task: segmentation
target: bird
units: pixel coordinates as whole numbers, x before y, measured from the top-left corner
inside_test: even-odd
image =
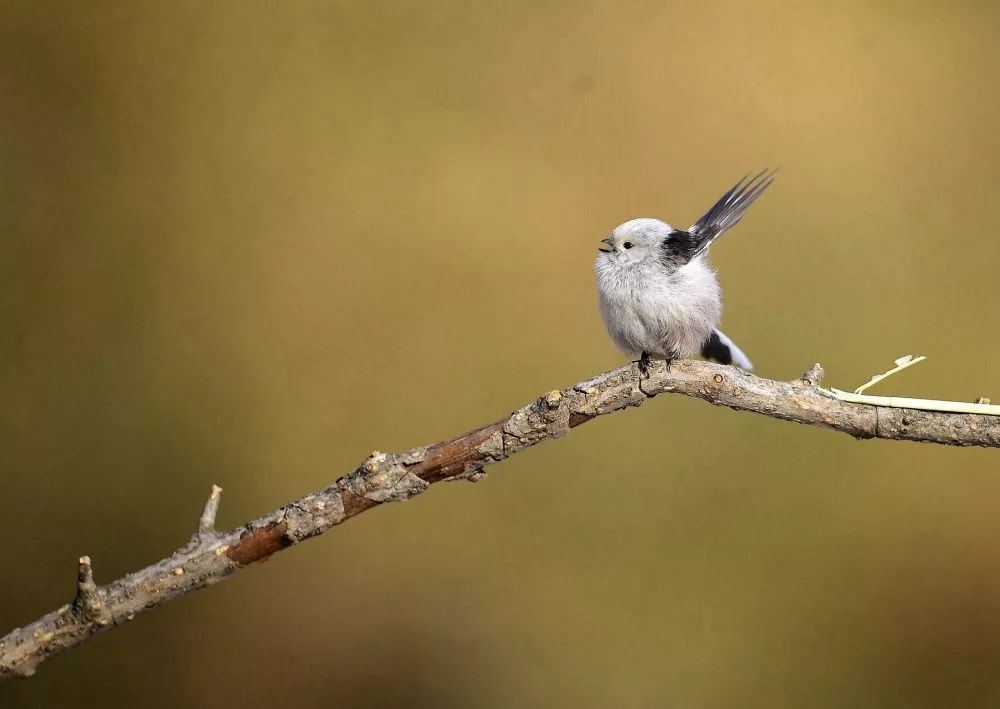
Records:
[[[647,217],[629,220],[618,226],[603,240],[595,264],[601,314],[609,335],[616,346],[628,355],[637,356],[640,373],[647,376],[652,358],[665,360],[668,372],[673,361],[697,355],[751,371],[753,363],[718,327],[722,310],[721,291],[714,271],[707,259],[709,246],[741,220],[747,210],[773,182],[776,172],[765,169],[753,176],[745,175],[687,230],[678,229],[661,220]]]

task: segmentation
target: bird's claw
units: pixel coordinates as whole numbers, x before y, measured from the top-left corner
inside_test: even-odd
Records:
[[[650,360],[649,356],[647,352],[642,352],[640,357],[637,363],[640,374],[648,378],[649,374]]]
[[[668,374],[671,370],[672,364],[680,358],[679,353],[675,351],[671,351],[668,357],[665,358],[665,369]]]

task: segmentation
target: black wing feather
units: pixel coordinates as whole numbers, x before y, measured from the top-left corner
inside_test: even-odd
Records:
[[[769,171],[765,169],[748,180],[749,175],[745,176],[719,199],[702,217],[695,222],[689,230],[691,237],[691,258],[705,250],[715,239],[738,223],[748,208],[764,191],[773,181],[777,170]]]

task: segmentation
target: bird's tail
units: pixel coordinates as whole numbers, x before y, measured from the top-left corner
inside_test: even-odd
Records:
[[[753,364],[745,354],[723,333],[716,328],[703,345],[701,355],[707,359],[711,359],[723,364],[733,364],[745,370],[753,370]]]

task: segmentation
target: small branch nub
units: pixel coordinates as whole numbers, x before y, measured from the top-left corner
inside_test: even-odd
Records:
[[[808,386],[818,386],[821,382],[825,373],[823,369],[819,363],[815,363],[807,372],[802,375],[801,380],[803,382]]]
[[[213,485],[210,495],[205,505],[199,521],[199,533],[204,534],[215,532],[215,523],[220,501],[222,489],[218,485]]]
[[[85,555],[79,558],[77,589],[77,594],[73,604],[74,610],[87,619],[97,621],[103,606],[100,599],[97,586],[94,581],[90,557]]]

